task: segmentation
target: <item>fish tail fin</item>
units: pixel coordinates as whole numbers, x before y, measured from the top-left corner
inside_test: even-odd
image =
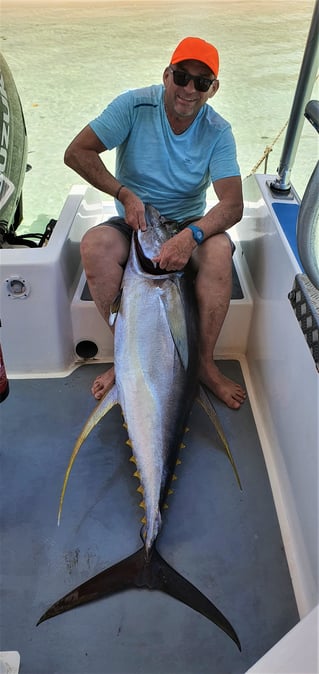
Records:
[[[79,586],[56,602],[42,615],[37,624],[83,604],[112,595],[131,588],[136,588],[162,591],[180,601],[209,619],[227,634],[236,644],[241,651],[241,646],[237,635],[231,624],[213,603],[193,585],[176,571],[163,559],[154,546],[148,555],[144,547],[125,559],[101,572]]]
[[[198,589],[166,562],[161,556],[155,548],[152,549],[152,584],[151,589],[156,589],[166,593],[198,612],[211,621],[226,633],[236,644],[241,651],[241,647],[239,639],[234,629],[230,623],[217,607]]]

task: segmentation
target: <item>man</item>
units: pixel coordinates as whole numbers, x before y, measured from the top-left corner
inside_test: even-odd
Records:
[[[108,321],[110,306],[120,287],[123,271],[128,255],[132,230],[145,229],[144,204],[149,201],[164,216],[179,223],[180,231],[164,244],[156,261],[162,269],[171,270],[182,269],[191,257],[197,269],[195,285],[200,317],[200,379],[219,398],[231,408],[238,409],[247,395],[240,385],[226,378],[213,361],[214,348],[228,309],[232,290],[232,244],[226,230],[240,220],[243,207],[241,181],[231,126],[206,103],[218,90],[219,55],[215,47],[200,38],[188,37],[180,42],[163,74],[163,84],[126,92],[118,97],[72,141],[65,154],[65,163],[96,188],[115,197],[119,216],[88,231],[83,238],[81,245],[82,260],[91,294],[102,316]],[[114,381],[114,368],[95,379],[91,390],[96,399],[100,399]],[[101,153],[116,147],[116,178],[109,172],[100,157]],[[205,214],[206,190],[212,180],[218,203]]]

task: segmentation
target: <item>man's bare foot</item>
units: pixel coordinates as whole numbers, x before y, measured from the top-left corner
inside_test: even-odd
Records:
[[[115,381],[114,367],[112,366],[111,368],[100,375],[98,375],[94,381],[92,386],[91,391],[96,400],[100,400],[104,395],[105,393],[111,389]]]
[[[239,409],[241,405],[246,399],[246,393],[242,386],[223,375],[214,363],[212,363],[209,368],[202,368],[200,372],[200,381],[205,385],[223,402],[231,409]]]

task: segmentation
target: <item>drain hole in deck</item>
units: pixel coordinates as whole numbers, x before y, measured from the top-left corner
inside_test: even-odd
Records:
[[[81,340],[76,346],[76,353],[80,358],[87,359],[93,358],[97,355],[98,349],[97,345],[92,341],[88,340]]]

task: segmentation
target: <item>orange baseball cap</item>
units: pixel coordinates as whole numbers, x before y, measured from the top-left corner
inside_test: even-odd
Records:
[[[219,55],[217,49],[211,44],[200,38],[194,37],[185,37],[178,45],[173,53],[171,60],[171,64],[179,63],[185,60],[197,60],[202,62],[209,67],[216,77],[218,76],[219,66]]]

